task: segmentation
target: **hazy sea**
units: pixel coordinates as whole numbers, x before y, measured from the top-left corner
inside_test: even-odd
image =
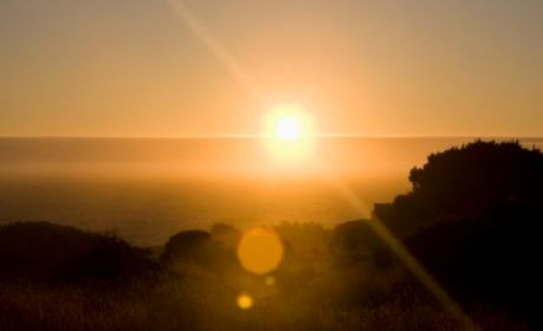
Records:
[[[475,138],[322,138],[318,139],[311,158],[289,162],[275,159],[264,141],[258,138],[139,139],[131,138],[0,138],[0,224],[18,221],[47,221],[97,231],[113,231],[133,243],[140,245],[163,244],[169,236],[179,231],[194,228],[208,229],[214,223],[225,222],[242,228],[260,224],[276,224],[282,222],[319,222],[329,226],[352,219],[369,216],[374,203],[391,201],[396,195],[409,191],[408,173],[413,167],[423,165],[428,154],[473,141]],[[355,212],[338,192],[338,185],[350,189],[367,208],[363,214]],[[543,148],[543,138],[523,138],[519,141],[527,147]]]

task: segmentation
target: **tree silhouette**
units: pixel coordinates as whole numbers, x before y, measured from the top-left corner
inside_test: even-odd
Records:
[[[540,205],[543,199],[543,155],[539,150],[523,148],[518,142],[491,142],[477,141],[458,148],[452,148],[443,152],[430,155],[424,167],[411,169],[409,177],[413,189],[410,193],[396,197],[393,203],[376,205],[373,215],[387,224],[394,232],[403,237],[420,227],[427,226],[442,219],[477,217],[499,205],[510,204],[525,204],[533,206]]]
[[[538,266],[540,234],[538,230],[543,214],[543,155],[539,150],[522,148],[518,142],[489,142],[477,141],[467,145],[428,156],[428,162],[421,168],[414,168],[408,177],[413,186],[411,193],[399,196],[391,204],[375,206],[374,216],[384,222],[402,239],[411,251],[445,287],[456,298],[462,302],[482,301],[510,308],[533,318],[537,318],[536,303],[539,299],[535,293],[541,278]]]
[[[202,263],[207,264],[210,257],[211,237],[208,232],[201,230],[188,230],[186,231],[182,231],[170,237],[165,246],[165,250],[162,256],[162,259],[165,263],[190,262]]]

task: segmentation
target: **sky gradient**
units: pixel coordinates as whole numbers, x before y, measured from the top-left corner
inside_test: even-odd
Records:
[[[371,136],[543,136],[543,2],[536,0],[451,1],[273,0],[186,0],[180,13],[177,0],[1,0],[0,8],[0,136],[199,136],[259,134],[262,130],[262,120],[274,105],[281,103],[299,103],[313,116],[320,133]]]

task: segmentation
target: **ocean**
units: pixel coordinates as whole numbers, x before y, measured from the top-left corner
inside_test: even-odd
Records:
[[[207,229],[215,223],[226,223],[242,228],[264,224],[271,225],[283,222],[317,222],[329,227],[342,222],[363,217],[369,217],[374,203],[392,201],[395,196],[409,191],[408,173],[413,167],[424,165],[427,155],[470,142],[475,138],[373,138],[329,137],[318,138],[311,156],[295,162],[274,159],[261,138],[0,138],[0,224],[21,221],[47,221],[94,231],[114,232],[134,244],[147,246],[164,244],[172,234],[189,229]],[[349,189],[366,208],[363,212],[353,210],[337,189],[338,184]],[[521,138],[520,143],[527,147],[543,148],[543,138]]]

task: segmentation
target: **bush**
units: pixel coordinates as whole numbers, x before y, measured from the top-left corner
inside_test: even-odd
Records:
[[[0,278],[7,279],[15,279],[22,278],[39,281],[52,282],[72,282],[84,279],[103,279],[124,278],[140,275],[151,271],[155,266],[147,256],[145,251],[131,246],[120,239],[110,236],[89,233],[69,227],[57,225],[46,222],[28,222],[26,223],[14,223],[0,227]]]
[[[396,197],[393,203],[376,205],[374,209],[374,217],[384,222],[399,236],[405,237],[420,227],[425,227],[441,219],[466,218],[477,218],[498,206],[512,203],[534,206],[543,204],[543,155],[539,150],[522,148],[518,142],[489,142],[477,141],[458,148],[452,148],[443,152],[430,155],[426,164],[421,168],[414,168],[408,177],[413,186],[410,193]]]
[[[476,141],[460,148],[453,148],[441,153],[430,155],[426,164],[421,168],[412,169],[409,179],[413,185],[412,192],[397,197],[392,204],[375,206],[374,214],[402,238],[412,252],[455,298],[466,304],[474,302],[484,302],[494,305],[507,307],[508,310],[535,317],[537,297],[534,292],[542,275],[539,271],[538,225],[543,214],[543,155],[540,151],[524,149],[516,142],[501,143]]]

